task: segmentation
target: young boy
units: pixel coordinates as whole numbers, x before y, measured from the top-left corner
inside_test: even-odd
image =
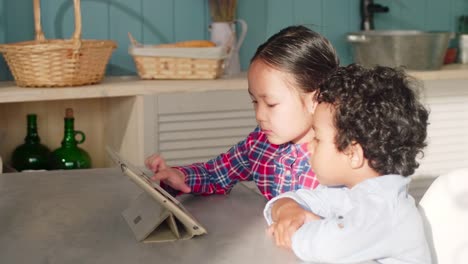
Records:
[[[410,86],[410,80],[403,71],[385,67],[366,69],[355,64],[338,69],[322,84],[316,96],[317,102],[313,119],[313,126],[316,134],[309,146],[311,154],[311,164],[315,171],[320,184],[315,190],[301,190],[285,193],[274,198],[265,207],[264,214],[269,225],[268,232],[272,234],[278,246],[292,249],[297,256],[305,261],[344,263],[374,260],[380,263],[431,263],[428,245],[424,234],[422,222],[413,198],[408,193],[409,177],[419,165],[415,160],[425,146],[428,112],[418,101]]]

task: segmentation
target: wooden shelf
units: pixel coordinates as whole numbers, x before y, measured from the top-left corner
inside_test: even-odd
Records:
[[[248,89],[247,80],[245,74],[241,74],[231,78],[222,78],[214,80],[142,80],[135,76],[128,77],[108,77],[104,79],[102,83],[98,84],[79,87],[51,88],[21,88],[16,86],[14,82],[0,82],[0,103],[24,102],[57,100],[76,99],[97,98],[116,97],[163,93],[213,91]]]
[[[248,84],[245,72],[237,76],[212,80],[141,80],[138,76],[109,77],[105,78],[102,83],[98,84],[79,87],[53,88],[22,88],[18,87],[12,82],[0,82],[0,103],[23,102],[75,99],[98,98],[130,96],[150,94],[181,92],[217,91],[230,90],[247,90]],[[468,64],[454,64],[445,66],[441,70],[433,71],[409,71],[409,74],[421,80],[439,80],[462,79],[468,79]]]

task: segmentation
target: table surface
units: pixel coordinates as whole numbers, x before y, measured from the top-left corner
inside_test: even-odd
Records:
[[[300,263],[293,253],[276,247],[271,239],[265,233],[266,224],[262,215],[262,210],[266,202],[264,198],[250,189],[238,184],[229,195],[198,196],[186,195],[183,199],[183,205],[208,229],[208,234],[181,241],[161,243],[142,243],[137,241],[121,214],[142,191],[116,168],[107,169],[14,173],[0,174],[0,263],[7,263],[159,263],[283,263]]]

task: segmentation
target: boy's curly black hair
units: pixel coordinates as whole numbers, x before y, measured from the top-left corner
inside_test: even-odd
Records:
[[[425,141],[427,134],[428,117],[429,113],[418,100],[415,91],[411,88],[414,80],[407,76],[402,69],[396,69],[380,66],[371,69],[367,69],[356,64],[352,64],[346,67],[339,67],[321,86],[315,97],[319,103],[331,103],[335,109],[334,124],[337,132],[335,142],[338,150],[343,151],[351,144],[358,143],[362,146],[365,157],[369,160],[369,165],[381,175],[392,174],[399,174],[405,176],[413,174],[415,169],[419,166],[416,157],[426,145]]]

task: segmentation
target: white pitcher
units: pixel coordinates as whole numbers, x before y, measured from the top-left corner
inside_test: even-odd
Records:
[[[240,69],[239,50],[245,38],[248,28],[247,23],[241,19],[237,19],[232,22],[214,22],[210,25],[211,37],[211,41],[215,43],[218,46],[225,46],[228,52],[228,56],[225,61],[225,66],[224,75],[231,76],[240,73]],[[236,28],[236,23],[240,23],[241,31],[238,42],[237,40],[235,28]]]

